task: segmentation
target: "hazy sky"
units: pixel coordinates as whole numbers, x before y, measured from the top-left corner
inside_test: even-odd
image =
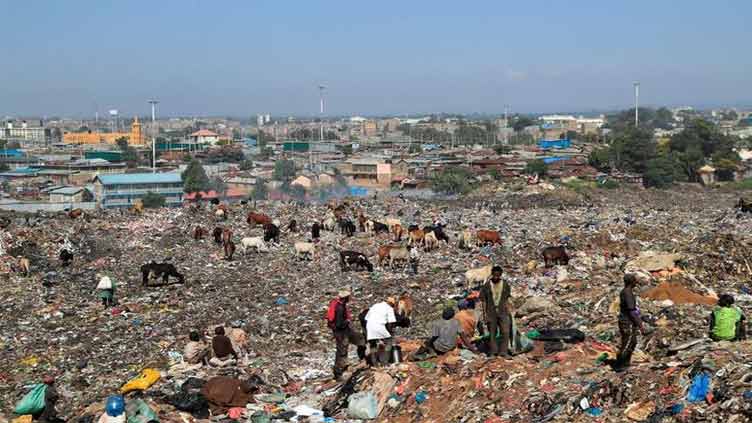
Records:
[[[148,97],[160,98],[159,115],[186,115],[317,114],[319,83],[327,84],[327,113],[340,115],[424,112],[502,112],[506,103],[516,112],[598,109],[628,107],[632,101],[632,81],[641,80],[643,104],[751,104],[752,82],[752,0],[677,1],[635,0],[422,1],[414,0],[365,2],[329,0],[267,1],[177,0],[71,1],[0,0],[0,115],[90,115],[115,107],[125,115],[148,113]]]

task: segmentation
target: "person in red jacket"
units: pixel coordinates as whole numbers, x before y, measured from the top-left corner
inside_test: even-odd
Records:
[[[328,324],[333,333],[336,344],[335,362],[333,372],[335,380],[340,380],[347,366],[348,349],[350,344],[356,345],[359,359],[364,359],[366,355],[366,349],[365,342],[361,334],[353,329],[351,325],[351,321],[352,317],[347,305],[350,298],[350,292],[346,290],[339,291],[337,298],[330,303],[330,308],[327,316]]]

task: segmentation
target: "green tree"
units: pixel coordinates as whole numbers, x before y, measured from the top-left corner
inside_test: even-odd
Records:
[[[528,162],[523,172],[530,175],[537,175],[540,177],[545,176],[547,172],[547,166],[544,161],[539,159],[535,159]]]
[[[353,153],[353,151],[352,144],[343,144],[345,145],[338,146],[338,147],[343,154],[347,156],[352,155]]]
[[[210,182],[203,167],[199,161],[194,158],[189,164],[186,169],[181,175],[184,185],[184,191],[187,193],[192,193],[206,191],[210,188]]]
[[[615,135],[611,144],[610,151],[610,163],[617,169],[624,171],[630,171],[639,173],[643,173],[645,169],[647,161],[656,156],[656,145],[652,135],[652,130],[641,128],[629,127],[622,132]]]
[[[511,153],[512,149],[509,145],[503,145],[499,144],[501,145],[497,145],[493,148],[496,154],[502,155]]]
[[[677,156],[688,179],[693,182],[698,180],[697,170],[705,164],[710,158],[715,163],[722,163],[729,170],[741,161],[735,149],[738,142],[737,138],[723,134],[711,123],[701,119],[695,119],[690,122],[683,131],[671,137],[669,144],[669,150]]]
[[[677,166],[670,157],[663,156],[661,157],[653,158],[646,163],[645,170],[643,174],[643,184],[645,187],[666,188],[673,184],[676,179],[676,174]]]
[[[459,167],[450,167],[438,173],[432,180],[432,187],[433,191],[446,194],[463,194],[469,192],[471,188],[470,181],[473,177],[472,173],[467,169]]]
[[[512,127],[515,132],[520,132],[526,127],[536,125],[536,122],[531,118],[527,116],[516,116],[513,120]]]
[[[257,178],[253,189],[251,193],[250,198],[255,201],[260,200],[266,200],[268,197],[268,191],[265,180],[262,178]]]
[[[10,168],[8,164],[3,161],[0,161],[0,172],[6,172],[10,170]]]
[[[272,177],[275,180],[284,182],[288,182],[295,178],[295,163],[291,160],[277,160],[275,164]]]
[[[215,176],[210,179],[210,189],[213,190],[223,197],[226,193],[227,189],[227,184],[223,181],[221,177]]]
[[[252,170],[254,166],[253,167],[253,162],[250,160],[245,160],[241,162],[239,166],[239,169],[245,171]]]
[[[410,144],[410,146],[408,150],[408,153],[411,154],[420,153],[422,150],[421,145],[416,143],[412,144]]]
[[[335,176],[335,180],[338,186],[341,187],[348,187],[348,184],[346,179],[338,168],[335,168],[333,172]]]
[[[289,194],[294,198],[298,200],[304,200],[306,196],[306,191],[304,187],[298,184],[294,184],[289,187]]]
[[[157,208],[164,207],[166,202],[164,196],[148,191],[142,198],[142,203],[145,208]]]

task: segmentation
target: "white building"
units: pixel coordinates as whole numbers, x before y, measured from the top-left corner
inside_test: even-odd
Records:
[[[189,136],[194,143],[199,144],[204,144],[215,145],[219,140],[219,135],[211,131],[204,129],[199,130],[193,133]]]

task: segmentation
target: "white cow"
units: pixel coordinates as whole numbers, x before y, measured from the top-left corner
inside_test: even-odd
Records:
[[[315,244],[308,242],[295,242],[294,246],[296,257],[300,259],[302,255],[306,255],[312,259],[314,258],[315,252]]]
[[[471,269],[465,272],[465,276],[466,282],[468,287],[472,286],[471,284],[475,282],[479,282],[486,283],[491,276],[493,264],[489,264],[479,268]]]
[[[255,248],[257,252],[264,252],[268,251],[268,248],[262,237],[246,237],[241,240],[241,247],[243,250],[243,254],[247,253],[248,249]]]

